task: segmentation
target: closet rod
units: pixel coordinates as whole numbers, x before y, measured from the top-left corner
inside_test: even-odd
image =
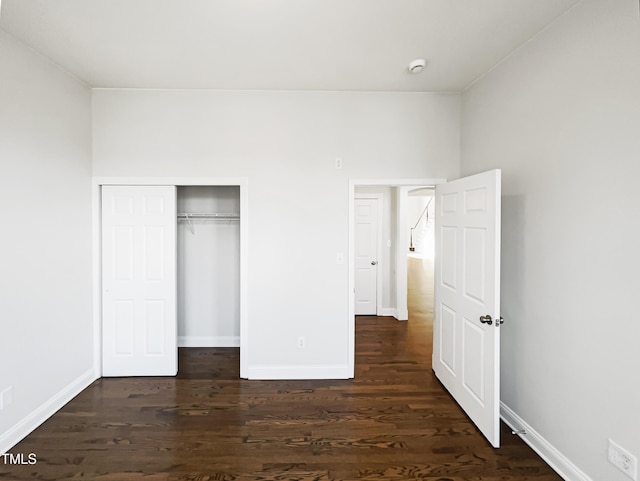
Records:
[[[239,214],[235,213],[178,213],[177,216],[180,219],[185,219],[210,218],[233,219],[239,219]]]

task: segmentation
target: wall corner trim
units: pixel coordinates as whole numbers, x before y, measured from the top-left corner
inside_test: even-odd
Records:
[[[514,431],[519,431],[524,430],[527,435],[519,434],[517,435],[528,445],[555,471],[566,481],[594,481],[567,458],[555,447],[539,433],[503,402],[501,400],[500,405],[500,411],[502,420]]]
[[[94,368],[92,367],[73,381],[28,415],[17,423],[0,437],[0,453],[4,454],[38,427],[97,379]]]

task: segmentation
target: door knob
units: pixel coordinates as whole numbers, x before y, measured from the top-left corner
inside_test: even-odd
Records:
[[[480,321],[481,323],[485,323],[491,325],[493,324],[492,317],[489,315],[483,315],[485,316],[480,316]]]
[[[373,266],[377,265],[377,261],[371,261],[371,265],[375,265]]]

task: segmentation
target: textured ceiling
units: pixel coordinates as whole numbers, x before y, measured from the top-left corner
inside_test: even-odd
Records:
[[[118,88],[183,88],[281,90],[427,91],[461,91],[579,1],[576,0],[188,0],[3,0],[0,27],[93,87]],[[407,65],[413,58],[427,59],[427,68],[419,75],[408,74]]]

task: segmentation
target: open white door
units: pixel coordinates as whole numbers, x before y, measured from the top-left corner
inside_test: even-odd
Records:
[[[494,447],[500,446],[499,416],[500,388],[500,242],[501,216],[501,170],[493,170],[436,186],[435,245],[435,288],[433,366],[436,375],[467,414]]]
[[[154,376],[175,375],[177,371],[176,267],[176,186],[102,186],[102,270],[103,376]]]

